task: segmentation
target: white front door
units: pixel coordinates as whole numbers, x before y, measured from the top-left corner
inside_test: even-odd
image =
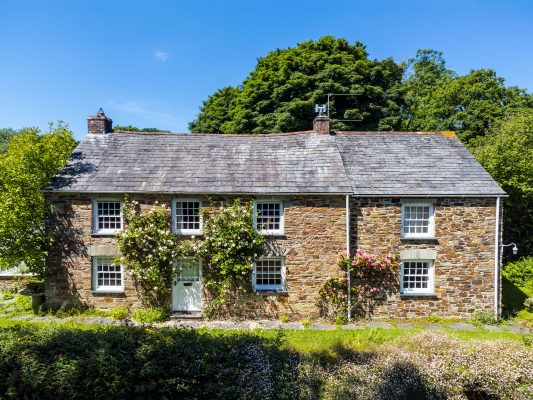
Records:
[[[178,260],[175,267],[176,269],[173,277],[172,300],[172,311],[202,311],[202,296],[201,273],[201,266],[199,261],[191,258],[184,258]]]

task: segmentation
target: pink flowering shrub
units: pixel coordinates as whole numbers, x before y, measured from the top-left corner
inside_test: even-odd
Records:
[[[299,367],[301,398],[312,399],[316,398],[333,399],[376,399],[385,400],[408,399],[450,399],[454,400],[489,399],[525,400],[533,398],[533,349],[518,342],[503,340],[490,340],[466,341],[453,338],[445,334],[432,332],[426,332],[412,337],[404,337],[367,352],[354,352],[329,365],[320,365],[309,359],[301,363]]]
[[[391,256],[383,257],[368,253],[358,249],[352,257],[343,257],[339,263],[340,268],[344,271],[349,271],[351,279],[351,286],[350,291],[351,297],[352,315],[359,317],[368,317],[372,315],[374,308],[385,300],[387,295],[397,289],[399,283],[398,278],[399,262],[397,258]],[[319,293],[321,311],[324,316],[335,316],[348,310],[348,289],[347,278],[339,278],[335,277],[327,280]]]

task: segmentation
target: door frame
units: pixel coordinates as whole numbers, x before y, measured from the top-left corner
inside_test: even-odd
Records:
[[[179,257],[172,263],[173,267],[173,270],[171,292],[171,312],[183,312],[185,313],[190,312],[202,312],[204,307],[203,285],[202,280],[202,263],[201,259],[197,259],[193,257]],[[200,293],[200,303],[199,310],[176,310],[174,307],[174,298],[177,285],[174,283],[177,276],[173,274],[176,269],[178,260],[184,260],[197,260],[199,268],[198,281]]]

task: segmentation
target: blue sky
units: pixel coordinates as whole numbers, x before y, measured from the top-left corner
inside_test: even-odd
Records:
[[[400,62],[414,55],[418,48],[442,50],[449,67],[461,74],[479,68],[492,68],[510,84],[533,90],[533,1],[452,0],[294,1],[206,1],[161,1],[64,0],[48,1],[0,0],[0,127],[37,126],[46,130],[49,121],[62,120],[70,124],[78,140],[86,134],[86,118],[102,107],[115,124],[154,127],[176,131],[187,131],[187,123],[195,117],[203,100],[219,88],[240,83],[255,66],[257,58],[276,48],[284,48],[329,34],[364,43],[371,57],[379,59],[391,57]]]

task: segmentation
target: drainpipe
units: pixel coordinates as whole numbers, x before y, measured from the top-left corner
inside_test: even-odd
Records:
[[[499,296],[500,292],[499,288],[500,278],[500,255],[499,257],[500,241],[500,197],[496,197],[496,215],[495,236],[494,265],[494,319],[497,321],[499,318]]]
[[[350,196],[346,194],[346,252],[346,256],[349,257],[350,255]],[[351,319],[351,287],[350,266],[348,266],[347,271],[347,281],[348,297],[347,301],[348,305],[348,313],[347,318],[349,322]]]

